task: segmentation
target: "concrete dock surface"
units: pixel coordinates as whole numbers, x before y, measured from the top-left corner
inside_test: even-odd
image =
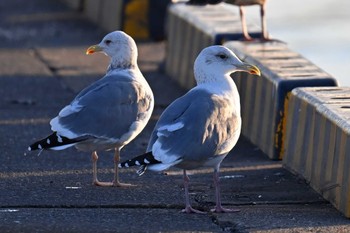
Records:
[[[58,1],[32,0],[0,1],[0,150],[0,232],[223,232],[350,232],[350,221],[308,186],[304,180],[284,169],[281,162],[269,160],[259,149],[242,137],[236,147],[231,151],[222,164],[221,175],[222,198],[225,206],[240,208],[240,213],[218,214],[208,212],[215,203],[211,169],[199,169],[190,172],[190,193],[193,206],[209,213],[204,215],[180,213],[185,204],[182,180],[182,171],[173,169],[164,173],[147,172],[140,178],[133,169],[121,170],[120,177],[122,181],[137,185],[129,188],[111,188],[92,186],[92,167],[90,154],[70,149],[62,151],[26,152],[28,145],[50,133],[49,121],[86,86],[104,75],[109,59],[101,54],[86,56],[85,51],[87,47],[100,41],[106,32],[91,23],[79,13],[71,10]],[[139,52],[138,64],[154,92],[156,104],[152,119],[144,131],[131,143],[122,150],[122,159],[128,159],[145,151],[150,134],[159,116],[168,104],[185,92],[160,69],[166,56],[165,51],[166,42],[137,41]],[[101,181],[111,181],[113,174],[113,152],[102,152],[98,163]]]

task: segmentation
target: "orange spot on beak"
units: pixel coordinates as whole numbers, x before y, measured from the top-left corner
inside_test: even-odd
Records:
[[[102,51],[102,48],[98,45],[92,45],[94,46],[90,46],[86,51],[86,53],[87,55],[92,54],[96,52],[98,52]]]

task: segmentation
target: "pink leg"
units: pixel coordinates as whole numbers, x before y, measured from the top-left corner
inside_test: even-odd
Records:
[[[204,214],[206,213],[192,208],[190,203],[189,192],[189,178],[186,173],[186,170],[183,170],[184,187],[185,191],[185,209],[182,210],[183,213],[195,213]]]
[[[265,40],[270,40],[267,30],[267,26],[266,22],[265,11],[266,5],[264,4],[262,5],[261,6],[260,11],[261,19],[262,35],[262,39]]]
[[[113,184],[112,182],[102,182],[98,181],[97,174],[97,164],[98,156],[96,151],[95,150],[92,154],[93,170],[93,184],[97,186],[109,187],[114,185]]]
[[[114,158],[114,181],[112,182],[100,182],[97,177],[97,164],[98,156],[96,151],[95,150],[92,154],[93,170],[93,184],[97,186],[108,187],[114,187],[112,186],[119,187],[126,187],[133,186],[130,184],[124,184],[119,182],[118,171],[118,164],[120,160],[119,153],[119,149],[116,148]]]
[[[120,187],[131,187],[136,185],[134,185],[125,183],[121,183],[119,180],[118,163],[119,165],[120,159],[120,150],[119,148],[115,148],[114,163],[114,175],[113,186]]]
[[[214,171],[214,183],[216,194],[216,204],[215,208],[211,210],[212,212],[223,213],[229,213],[241,211],[238,209],[231,209],[223,208],[221,202],[221,197],[220,193],[221,193],[220,189],[219,174],[219,168],[215,168]]]
[[[244,9],[241,5],[239,8],[240,12],[241,22],[242,28],[242,32],[245,40],[249,41],[253,40],[252,39],[248,33],[247,28],[245,17]]]

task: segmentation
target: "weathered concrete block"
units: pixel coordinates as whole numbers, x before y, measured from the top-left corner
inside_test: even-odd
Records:
[[[284,144],[286,133],[286,123],[288,115],[288,97],[293,89],[297,87],[320,86],[336,86],[338,81],[307,60],[297,53],[290,50],[284,43],[278,42],[268,42],[264,43],[254,42],[232,42],[234,41],[223,44],[227,47],[234,51],[241,59],[258,66],[262,72],[262,78],[247,78],[247,74],[233,75],[238,87],[241,97],[243,126],[242,127],[242,133],[255,144],[259,146],[271,159],[282,159],[284,150]]]
[[[198,6],[192,6],[178,3],[174,4],[169,7],[168,18],[167,38],[168,42],[167,46],[166,69],[167,74],[177,81],[183,87],[188,89],[194,86],[195,82],[193,76],[193,66],[195,59],[201,50],[208,46],[216,44],[221,44],[226,41],[231,40],[236,40],[242,37],[240,18],[237,9],[224,3],[216,5]],[[254,37],[260,36],[260,33],[255,33],[254,30],[260,32],[260,29],[254,25],[249,24],[250,31],[254,33],[249,33]]]
[[[305,178],[316,191],[323,195],[324,198],[328,200],[338,209],[350,218],[350,171],[349,167],[350,161],[350,88],[338,87],[316,87],[314,88],[298,88],[293,90],[289,102],[289,116],[287,122],[287,127],[286,142],[283,162],[286,167]]]
[[[122,23],[123,13],[123,9],[124,1],[106,0],[84,0],[84,14],[93,22],[97,24],[101,27],[107,31],[121,30],[123,26]]]

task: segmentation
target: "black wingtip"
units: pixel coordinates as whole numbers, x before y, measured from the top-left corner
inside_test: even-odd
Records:
[[[28,147],[28,151],[39,150],[48,149],[61,146],[72,144],[74,144],[80,141],[85,140],[83,138],[71,139],[61,136],[55,132],[53,133],[47,137],[36,142],[32,144]]]
[[[141,176],[146,170],[148,165],[157,164],[161,162],[157,160],[156,160],[153,155],[152,152],[147,152],[147,153],[140,155],[134,158],[123,162],[118,165],[119,168],[126,168],[134,166],[142,166],[138,169],[137,174]]]
[[[28,151],[39,150],[46,149],[45,145],[46,145],[44,142],[45,139],[41,139],[43,140],[40,140],[32,144],[28,147]],[[44,144],[44,148],[43,146]]]

